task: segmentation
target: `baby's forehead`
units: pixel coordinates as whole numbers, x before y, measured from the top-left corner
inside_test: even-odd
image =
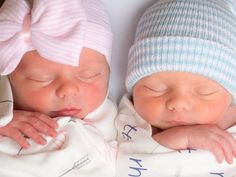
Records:
[[[74,66],[63,64],[56,62],[52,61],[52,60],[44,58],[35,50],[27,52],[26,52],[21,61],[17,67],[18,70],[31,71],[36,69],[37,70],[46,70],[50,69],[55,70],[62,68],[66,68],[75,70],[76,69],[84,69],[84,70],[88,69],[99,68],[107,66],[108,68],[108,65],[104,55],[94,50],[86,48],[84,48],[81,54],[78,58],[78,66]]]

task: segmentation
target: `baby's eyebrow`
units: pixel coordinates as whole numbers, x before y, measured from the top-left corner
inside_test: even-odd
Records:
[[[219,84],[210,82],[202,82],[204,83],[196,84],[196,87],[203,88],[217,87],[219,86]]]
[[[43,69],[44,68],[39,69],[35,69],[32,68],[28,69],[22,71],[28,75],[40,75],[38,74],[42,75],[40,74],[47,75],[52,75],[53,73],[51,71]]]

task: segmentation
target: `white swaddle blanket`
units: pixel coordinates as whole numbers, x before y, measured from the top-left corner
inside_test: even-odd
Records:
[[[121,99],[119,114],[116,121],[116,125],[118,130],[118,147],[119,145],[117,164],[117,177],[166,177],[236,177],[236,160],[230,165],[225,162],[219,164],[211,152],[200,150],[187,150],[177,151],[166,148],[159,144],[154,140],[152,138],[152,131],[151,126],[142,119],[135,111],[127,95],[126,95]],[[228,130],[231,133],[236,137],[236,125]]]
[[[114,103],[107,98],[98,109],[88,115],[82,120],[69,117],[62,117],[58,118],[58,122],[59,126],[58,130],[59,134],[56,138],[45,137],[47,140],[47,144],[43,146],[35,144],[33,141],[29,140],[31,147],[28,149],[23,149],[14,141],[9,138],[0,136],[0,177],[115,177],[116,145],[116,131],[114,125],[114,119],[117,114],[117,109]]]

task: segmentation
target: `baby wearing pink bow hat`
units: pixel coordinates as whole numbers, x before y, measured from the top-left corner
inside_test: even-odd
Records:
[[[115,106],[108,97],[109,68],[112,44],[112,35],[110,22],[106,11],[100,0],[55,0],[51,1],[45,0],[6,0],[0,9],[0,70],[1,78],[9,79],[11,86],[14,105],[13,118],[7,125],[0,128],[0,134],[4,136],[0,140],[5,143],[0,149],[0,153],[13,155],[21,153],[26,154],[39,154],[43,152],[56,151],[60,149],[69,149],[72,153],[71,147],[78,146],[78,151],[85,149],[81,157],[86,156],[89,164],[86,168],[90,169],[97,168],[98,170],[95,176],[112,176],[113,173],[103,170],[103,168],[110,168],[115,156],[115,151],[111,143],[116,137],[115,129],[113,124],[117,111]],[[77,134],[86,134],[77,139],[81,145],[75,145],[72,141],[73,131]],[[9,137],[17,142],[23,148],[24,152],[19,151],[18,145],[14,145],[18,148],[10,148],[13,141],[5,137]],[[60,137],[63,132],[63,137],[59,146],[49,146],[49,144],[57,144],[54,137]],[[18,162],[29,166],[34,165],[28,158],[23,162]],[[56,175],[64,174],[62,169],[54,171]],[[98,159],[98,155],[104,157],[102,163],[93,159]],[[85,170],[82,174],[88,174],[93,177],[92,173]],[[75,124],[73,128],[69,128],[69,132],[67,126],[72,123]],[[4,162],[13,160],[17,165],[17,160],[8,158]],[[46,169],[50,167],[51,161],[43,162],[49,166]],[[7,175],[0,170],[0,176]],[[109,163],[104,164],[104,160],[109,159]],[[66,144],[70,139],[72,144]],[[37,151],[31,149],[36,146]],[[38,159],[37,155],[32,158]],[[5,103],[3,99],[0,103]],[[92,142],[97,142],[95,146]],[[63,158],[65,153],[61,153]],[[48,176],[53,176],[53,172]],[[27,135],[30,139],[25,138]],[[41,144],[40,148],[37,144]]]

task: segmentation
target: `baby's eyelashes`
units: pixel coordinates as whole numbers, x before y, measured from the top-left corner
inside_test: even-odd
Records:
[[[155,96],[161,96],[168,92],[168,90],[167,86],[163,85],[157,86],[155,87],[144,85],[144,89],[151,94],[153,94]]]
[[[54,78],[50,76],[46,76],[40,75],[42,76],[38,76],[34,77],[36,76],[31,77],[27,77],[27,79],[34,82],[43,83],[51,83],[54,79]]]
[[[198,95],[203,96],[209,96],[213,95],[218,92],[218,89],[214,88],[197,88],[193,91]]]
[[[91,71],[85,71],[87,72],[82,72],[77,74],[77,78],[83,81],[89,81],[94,79],[101,75],[101,72],[95,71],[97,72]]]

